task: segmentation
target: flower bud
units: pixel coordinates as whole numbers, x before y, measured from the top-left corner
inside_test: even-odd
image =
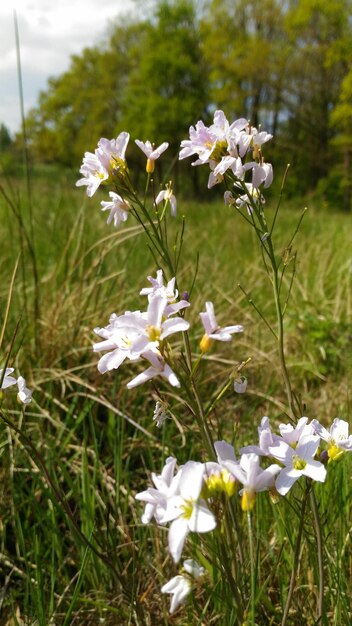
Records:
[[[153,159],[148,158],[147,161],[146,167],[146,171],[148,174],[152,174],[154,172],[155,168],[155,160]]]
[[[202,352],[204,353],[208,351],[211,347],[213,343],[214,340],[210,338],[209,338],[207,334],[204,334],[201,340],[199,345]]]

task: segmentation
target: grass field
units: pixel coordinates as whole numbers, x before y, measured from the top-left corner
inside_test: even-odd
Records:
[[[33,390],[33,401],[23,413],[15,400],[5,396],[11,418],[20,432],[0,423],[1,492],[0,505],[0,576],[0,625],[76,625],[117,624],[237,625],[231,597],[215,566],[208,571],[208,580],[191,597],[190,602],[172,616],[168,614],[169,599],[159,593],[164,582],[177,573],[165,547],[165,529],[141,523],[142,506],[133,497],[148,486],[150,471],[160,471],[167,456],[175,455],[181,464],[192,458],[203,460],[202,444],[195,425],[174,392],[162,385],[176,419],[167,421],[160,431],[152,422],[155,391],[153,385],[128,391],[125,386],[139,368],[135,364],[101,376],[97,370],[98,355],[92,353],[95,327],[107,324],[110,314],[144,307],[139,291],[157,268],[148,250],[145,235],[132,217],[118,230],[106,225],[106,215],[100,212],[98,195],[89,201],[74,185],[75,177],[54,171],[49,175],[32,178],[32,233],[28,196],[24,183],[5,179],[1,184],[6,196],[0,199],[1,231],[1,313],[3,322],[14,268],[20,254],[2,348],[3,363],[18,325],[9,365],[16,367]],[[189,291],[199,262],[188,318],[191,323],[192,349],[195,353],[202,333],[198,316],[206,300],[213,300],[220,323],[244,324],[245,332],[228,344],[219,345],[204,358],[197,376],[200,392],[215,397],[221,379],[247,357],[248,392],[237,396],[230,388],[209,418],[215,436],[233,441],[236,449],[254,440],[261,417],[267,415],[278,425],[287,408],[275,345],[270,332],[256,310],[273,322],[275,311],[254,234],[233,210],[218,203],[180,202],[176,221],[170,225],[170,242],[186,218],[182,260],[178,275],[180,291]],[[329,423],[337,416],[351,420],[352,325],[352,216],[298,199],[287,207],[283,198],[276,234],[276,249],[281,249],[289,264],[297,250],[296,276],[285,320],[285,344],[289,373],[305,415]],[[334,465],[326,483],[316,490],[322,524],[325,584],[323,625],[351,625],[352,527],[351,458]],[[256,620],[259,625],[280,624],[292,568],[293,551],[303,487],[298,486],[276,505],[260,493],[253,519],[258,566],[257,575]],[[318,562],[311,510],[305,518],[296,589],[292,603],[289,625],[316,624]],[[215,534],[199,546],[194,540],[193,551],[206,567],[218,539]],[[243,590],[250,585],[249,555],[245,550],[239,569]],[[292,249],[286,247],[306,204],[308,209]],[[239,534],[246,535],[246,520],[239,517]],[[91,547],[79,535],[83,532]]]

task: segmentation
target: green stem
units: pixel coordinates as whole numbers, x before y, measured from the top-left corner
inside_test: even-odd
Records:
[[[324,614],[324,574],[323,551],[322,531],[321,526],[319,512],[317,503],[313,487],[310,493],[310,498],[312,511],[314,520],[314,524],[316,536],[317,544],[318,567],[319,575],[319,592],[318,601],[317,616],[316,625],[322,623],[322,619]]]
[[[291,605],[295,584],[299,562],[299,556],[304,524],[305,512],[306,506],[311,485],[309,480],[307,480],[305,493],[302,500],[301,513],[299,527],[297,535],[295,548],[294,555],[293,568],[291,574],[290,584],[283,615],[281,626],[285,626],[287,622],[289,611]]]
[[[249,536],[250,559],[251,573],[251,592],[250,615],[250,620],[249,622],[251,626],[255,626],[255,614],[256,592],[256,570],[254,549],[253,532],[251,516],[251,512],[247,510],[248,537]]]

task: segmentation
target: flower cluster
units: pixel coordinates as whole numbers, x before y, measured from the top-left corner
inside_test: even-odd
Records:
[[[4,390],[12,386],[17,384],[18,391],[17,395],[18,401],[26,405],[30,403],[32,398],[32,391],[26,387],[26,381],[21,375],[17,379],[13,376],[14,368],[6,368],[5,371],[2,369],[0,369],[0,389]]]
[[[235,203],[240,206],[248,202],[248,196],[252,197],[256,202],[261,195],[258,191],[259,186],[263,184],[265,188],[269,187],[273,179],[273,170],[271,164],[265,162],[262,152],[263,144],[272,139],[272,135],[264,131],[259,131],[244,118],[239,119],[230,124],[222,110],[217,110],[214,115],[213,124],[207,128],[202,121],[198,121],[195,127],[191,126],[189,132],[190,138],[181,142],[181,150],[178,158],[183,159],[195,155],[199,157],[191,165],[199,165],[208,164],[210,169],[208,184],[209,188],[224,181],[225,173],[230,174],[235,181],[244,181],[246,171],[252,171],[252,182],[236,186],[238,198],[237,202],[233,197],[230,191],[225,192],[225,204]]]
[[[162,526],[170,523],[168,538],[168,549],[175,563],[180,561],[186,539],[191,532],[209,533],[221,522],[221,509],[215,501],[223,494],[231,498],[237,491],[241,497],[241,507],[244,512],[252,511],[255,505],[257,492],[268,491],[273,501],[278,502],[280,496],[285,496],[297,480],[303,476],[316,482],[324,482],[327,474],[326,464],[339,459],[346,451],[352,451],[352,435],[348,435],[348,423],[336,417],[329,431],[316,420],[308,423],[308,417],[302,417],[295,426],[280,423],[277,433],[272,432],[268,418],[264,416],[258,429],[259,439],[258,445],[251,445],[240,449],[241,457],[237,460],[233,446],[226,441],[217,441],[214,445],[216,460],[203,463],[190,460],[176,471],[176,459],[169,456],[160,475],[151,474],[154,486],[136,495],[136,499],[146,504],[141,520],[145,525],[153,519]],[[175,594],[172,599],[170,612],[174,611],[192,588],[188,577],[184,581],[178,576],[163,587],[164,592]],[[264,468],[260,467],[260,457],[275,461]],[[318,451],[325,441],[328,450]]]
[[[170,359],[167,339],[176,332],[186,332],[190,326],[189,322],[176,314],[190,306],[189,300],[183,299],[178,299],[178,291],[175,287],[176,278],[172,278],[165,286],[162,270],[158,270],[155,278],[149,275],[148,280],[151,286],[142,288],[140,295],[148,296],[148,307],[146,311],[128,311],[118,316],[114,312],[110,317],[108,325],[102,328],[98,327],[93,331],[104,340],[94,344],[92,349],[96,352],[105,352],[98,362],[98,371],[103,374],[114,369],[118,369],[125,360],[136,361],[143,359],[151,365],[127,384],[129,389],[139,385],[157,376],[164,378],[174,387],[180,387],[180,381],[169,364]],[[216,321],[213,304],[207,301],[206,312],[199,313],[201,318],[205,331],[200,343],[201,352],[207,351],[214,340],[229,341],[233,333],[243,332],[243,326],[237,325],[220,328]]]

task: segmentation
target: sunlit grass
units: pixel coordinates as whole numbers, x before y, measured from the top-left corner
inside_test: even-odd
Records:
[[[147,257],[145,237],[131,218],[119,231],[106,227],[98,196],[88,203],[73,186],[75,177],[53,178],[48,180],[33,179],[33,213],[39,278],[40,319],[34,319],[34,294],[31,261],[24,234],[27,222],[25,189],[16,182],[3,184],[16,207],[21,207],[24,227],[20,227],[8,204],[1,199],[1,315],[5,308],[11,277],[17,256],[21,253],[4,345],[5,355],[18,320],[20,324],[13,351],[15,363],[34,390],[34,400],[23,416],[15,403],[10,416],[21,427],[45,462],[54,484],[64,493],[77,524],[98,550],[106,555],[120,575],[117,579],[111,568],[82,544],[20,437],[1,423],[1,531],[0,568],[3,586],[0,624],[151,624],[232,624],[230,597],[226,606],[217,580],[210,601],[206,587],[195,594],[188,606],[171,618],[168,613],[168,600],[159,593],[162,583],[176,571],[165,548],[165,530],[141,525],[141,507],[133,495],[146,487],[150,470],[160,471],[166,457],[176,450],[179,463],[201,454],[201,445],[190,418],[184,424],[168,421],[160,432],[151,424],[154,405],[150,387],[141,395],[124,387],[138,365],[101,376],[96,369],[97,356],[92,353],[93,327],[106,324],[110,314],[144,306],[137,293],[146,283],[146,276],[157,269],[151,256]],[[220,204],[180,203],[177,225],[186,216],[183,259],[179,275],[180,290],[190,290],[199,253],[199,264],[189,317],[193,327],[193,350],[201,336],[198,315],[208,298],[215,302],[220,322],[245,324],[245,334],[231,343],[209,353],[199,387],[215,394],[221,374],[250,357],[246,372],[249,382],[248,393],[237,397],[230,390],[210,419],[219,436],[233,440],[237,448],[255,439],[257,424],[265,413],[279,423],[285,406],[277,356],[273,350],[269,331],[257,310],[271,323],[273,307],[252,232],[232,210]],[[285,253],[288,237],[298,222],[303,206],[298,200],[295,208],[282,206],[277,246],[285,255],[297,251],[297,273],[286,323],[287,357],[293,383],[307,415],[328,422],[337,415],[348,420],[350,415],[351,333],[352,217],[318,208],[309,209],[292,250]],[[350,531],[351,463],[337,464],[323,488],[318,489],[324,533],[326,624],[351,624],[348,582],[352,574],[352,556]],[[274,505],[260,493],[254,521],[255,534],[262,557],[258,576],[257,621],[261,624],[279,624],[292,564],[292,544],[298,520],[289,511],[298,507],[299,486],[291,498]],[[290,618],[292,624],[314,624],[314,557],[316,549],[308,517],[305,523],[301,565]],[[243,584],[249,586],[248,554],[244,554]],[[143,609],[142,617],[133,614],[133,599],[137,597]],[[176,396],[168,392],[175,416],[180,407]],[[239,530],[246,534],[246,519]]]

